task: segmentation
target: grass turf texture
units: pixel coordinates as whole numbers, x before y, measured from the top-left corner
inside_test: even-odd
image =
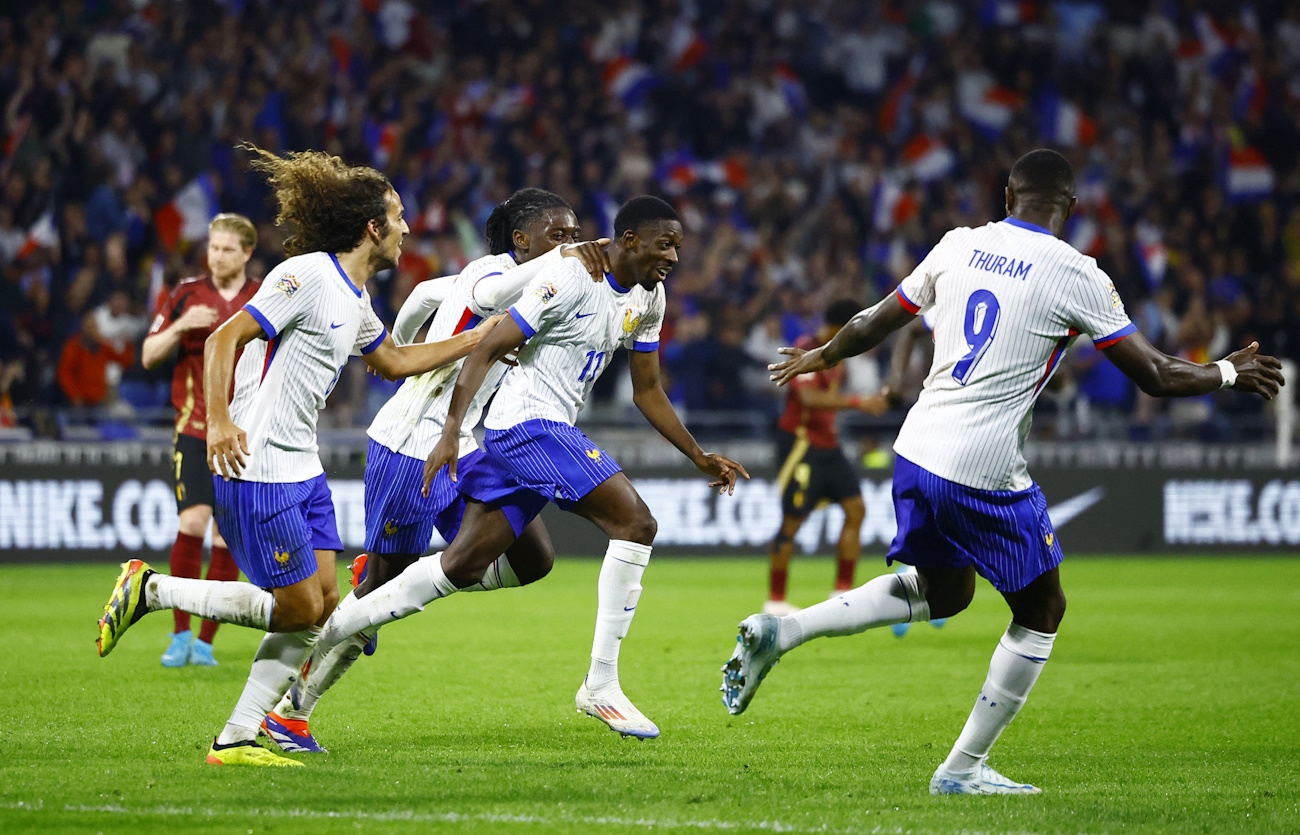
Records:
[[[982,583],[972,607],[939,631],[919,624],[901,641],[884,631],[812,642],[783,659],[744,716],[728,717],[716,692],[738,621],[761,602],[766,570],[762,561],[654,561],[621,664],[625,691],[664,731],[657,741],[624,740],[571,707],[589,654],[598,562],[562,560],[544,584],[530,589],[454,597],[383,631],[377,656],[363,659],[322,703],[312,726],[332,753],[289,771],[205,766],[204,755],[241,689],[259,635],[227,625],[217,637],[218,669],[164,670],[159,662],[172,616],[151,614],[104,660],[95,656],[93,624],[117,571],[113,566],[6,567],[0,602],[0,688],[10,712],[0,731],[0,831],[445,831],[466,832],[672,831],[987,832],[1277,832],[1300,827],[1297,751],[1300,698],[1300,560],[1072,560],[1062,568],[1071,606],[1053,656],[1027,706],[994,750],[993,766],[1045,790],[1034,798],[931,798],[926,786],[970,709],[1007,616],[999,596]],[[830,561],[800,560],[793,568],[795,603],[822,600],[833,571]],[[879,571],[877,560],[863,560],[862,578]]]

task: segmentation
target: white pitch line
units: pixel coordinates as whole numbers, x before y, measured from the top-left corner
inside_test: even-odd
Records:
[[[820,835],[928,835],[934,831],[910,827],[834,828],[824,825],[810,828],[776,821],[732,821],[716,819],[690,819],[572,815],[562,813],[551,816],[485,813],[427,813],[410,810],[395,810],[386,812],[332,811],[309,809],[224,809],[163,806],[132,808],[116,805],[65,804],[61,807],[46,807],[42,800],[32,803],[19,801],[0,804],[0,809],[30,812],[67,812],[85,814],[133,815],[152,817],[251,818],[341,820],[382,822],[437,823],[482,823],[548,826],[625,827],[719,831],[760,831],[782,833],[808,833]],[[1003,830],[996,831],[958,830],[954,835],[1036,835],[1032,832]]]

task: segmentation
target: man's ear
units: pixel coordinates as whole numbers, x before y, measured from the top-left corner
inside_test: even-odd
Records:
[[[634,230],[628,229],[623,234],[619,240],[622,247],[629,250],[635,249],[639,244],[639,237]]]
[[[515,229],[512,233],[512,243],[516,253],[525,253],[529,251],[531,242],[529,235],[521,229]]]
[[[1008,216],[1012,216],[1016,202],[1016,198],[1014,192],[1009,185],[1005,189],[1005,209]]]
[[[373,218],[367,222],[367,235],[371,237],[374,243],[379,243],[383,238],[383,234],[380,229],[380,224],[378,220]]]
[[[1078,200],[1077,196],[1071,196],[1065,217],[1068,220],[1076,212],[1078,204]]]

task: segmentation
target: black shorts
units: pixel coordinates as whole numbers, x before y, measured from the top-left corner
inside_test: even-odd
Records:
[[[787,517],[804,518],[823,502],[840,503],[861,494],[858,475],[840,448],[826,449],[813,448],[805,440],[783,431],[778,431],[777,448],[778,460],[782,462],[778,483],[782,497],[782,510]]]
[[[206,462],[206,441],[181,433],[177,438],[172,459],[172,472],[178,511],[183,511],[189,507],[199,505],[214,506],[213,475]]]

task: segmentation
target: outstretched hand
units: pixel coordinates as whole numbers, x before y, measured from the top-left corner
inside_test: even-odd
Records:
[[[605,273],[612,271],[612,266],[606,248],[611,242],[610,238],[601,238],[595,241],[589,241],[562,246],[561,257],[569,257],[578,259],[591,275],[594,281],[599,282],[604,280]]]
[[[1237,378],[1232,387],[1233,390],[1257,394],[1269,400],[1273,399],[1285,382],[1280,361],[1274,357],[1257,353],[1259,346],[1256,341],[1225,358],[1237,369]]]
[[[820,372],[833,366],[823,360],[822,355],[825,345],[810,351],[792,347],[783,347],[779,349],[779,353],[793,358],[783,362],[770,364],[767,369],[772,372],[770,379],[776,382],[778,386],[784,386],[796,377],[803,374]]]
[[[713,453],[705,453],[702,459],[697,463],[697,467],[706,474],[715,477],[714,481],[710,482],[709,486],[719,488],[719,494],[733,495],[738,476],[743,476],[747,481],[750,477],[742,465],[726,457]]]

